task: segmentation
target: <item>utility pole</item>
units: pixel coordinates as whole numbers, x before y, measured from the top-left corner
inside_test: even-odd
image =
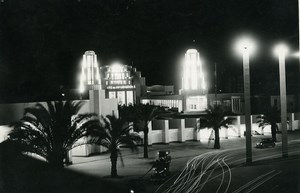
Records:
[[[299,56],[298,54],[299,59],[298,57],[299,61],[299,68],[298,83],[298,92],[297,99],[296,99],[298,103],[298,109],[297,109],[299,112],[300,108],[300,0],[298,0],[298,29],[299,27],[298,34],[299,32],[298,41],[298,47],[299,45],[298,49],[299,48],[298,52]]]

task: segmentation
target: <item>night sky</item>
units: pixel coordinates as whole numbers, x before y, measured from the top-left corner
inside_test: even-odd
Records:
[[[272,47],[279,41],[284,41],[288,43],[292,51],[296,52],[298,48],[298,10],[297,0],[148,0],[11,0],[1,0],[0,7],[0,92],[2,101],[13,101],[43,99],[53,96],[62,88],[76,88],[78,83],[79,61],[86,50],[94,50],[98,56],[100,65],[107,65],[116,60],[128,65],[136,67],[146,79],[147,85],[161,84],[166,85],[175,85],[177,90],[181,85],[180,72],[180,63],[187,48],[196,48],[200,52],[207,75],[209,89],[213,91],[214,80],[213,75],[214,63],[217,63],[218,73],[218,87],[221,92],[230,92],[239,91],[231,82],[242,82],[242,60],[236,56],[232,48],[234,39],[240,34],[247,33],[253,35],[259,43],[257,53],[250,61],[251,71],[252,93],[278,93],[278,63],[272,54]],[[287,63],[287,87],[289,93],[293,93],[298,82],[299,70],[299,62],[294,58],[288,58]]]

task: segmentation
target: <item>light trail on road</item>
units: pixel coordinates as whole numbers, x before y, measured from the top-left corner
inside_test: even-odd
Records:
[[[163,193],[191,193],[200,192],[204,187],[208,181],[212,178],[215,173],[218,173],[221,167],[221,171],[222,179],[216,189],[216,192],[219,192],[221,189],[226,177],[226,173],[230,174],[227,180],[228,182],[225,191],[221,191],[225,193],[229,190],[228,189],[231,182],[231,169],[225,161],[228,155],[224,155],[224,151],[220,152],[211,152],[200,155],[195,157],[189,161],[183,171],[179,175],[172,185],[170,187],[163,191]],[[156,192],[160,191],[161,186]]]
[[[232,182],[231,175],[232,177],[232,170],[236,168],[244,165],[245,159],[243,155],[244,148],[238,148],[226,150],[213,152],[209,152],[195,157],[188,161],[185,167],[178,176],[175,180],[174,179],[177,175],[173,177],[157,188],[156,193],[160,192],[165,193],[185,193],[208,192],[204,189],[207,184],[213,180],[217,181],[218,183],[215,190],[209,192],[220,193],[227,193]],[[281,173],[283,171],[273,170],[265,173],[253,179],[237,189],[234,193],[246,192],[250,192],[252,191]],[[255,161],[277,157],[280,158],[281,156],[281,152],[276,152],[282,147],[278,146],[276,148],[270,149],[259,149],[255,150],[256,155],[252,156]],[[291,144],[288,146],[294,148],[289,151],[289,154],[299,154],[300,150],[298,148],[300,144]],[[170,181],[175,181],[170,185]]]

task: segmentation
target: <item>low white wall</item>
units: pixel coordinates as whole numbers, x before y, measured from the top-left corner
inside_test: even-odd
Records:
[[[162,137],[163,138],[162,130],[152,130],[152,143],[162,143],[163,141]]]
[[[178,129],[169,129],[169,142],[175,142],[179,141],[179,138]]]
[[[4,141],[5,140],[6,140],[8,134],[11,132],[13,128],[12,128],[7,125],[3,125],[1,126],[0,127],[0,143]]]
[[[293,131],[297,129],[300,129],[299,122],[299,120],[294,120],[296,121],[293,121],[291,130],[293,130]]]
[[[194,130],[196,129],[192,128],[185,128],[184,131],[184,139],[187,140],[194,140]]]

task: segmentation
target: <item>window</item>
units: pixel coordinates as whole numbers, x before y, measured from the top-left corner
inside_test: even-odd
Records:
[[[134,104],[133,97],[133,91],[126,91],[127,101],[126,100],[127,105]]]
[[[187,110],[190,111],[188,110],[195,111],[204,111],[207,107],[207,100],[206,96],[192,96],[187,98]]]
[[[109,98],[116,98],[116,92],[115,91],[111,91],[110,93],[109,91]]]
[[[123,105],[125,104],[125,91],[117,91],[117,94],[118,104]]]

